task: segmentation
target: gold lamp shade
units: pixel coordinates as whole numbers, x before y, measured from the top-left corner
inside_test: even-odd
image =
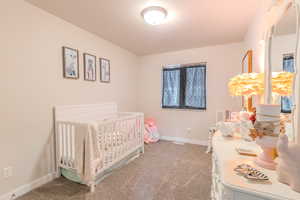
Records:
[[[263,94],[264,90],[263,78],[263,74],[259,73],[244,73],[239,75],[238,75],[231,78],[228,84],[229,91],[232,96],[244,96],[249,97],[255,95],[259,95]]]
[[[242,96],[246,97],[246,99],[254,95],[262,95],[264,92],[264,74],[262,73],[244,73],[235,76],[231,78],[228,84],[229,91],[232,96]],[[288,72],[273,72],[272,75],[272,93],[278,96],[291,96],[293,91],[293,87],[294,73]],[[250,103],[248,100],[247,105],[247,107],[249,111]]]
[[[288,72],[273,72],[272,75],[272,92],[277,95],[282,96],[291,96],[293,91],[293,85],[294,73]]]

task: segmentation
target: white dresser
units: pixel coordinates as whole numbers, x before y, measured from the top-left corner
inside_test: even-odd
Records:
[[[236,152],[235,148],[241,145],[246,145],[258,151],[259,151],[259,147],[254,143],[245,142],[239,139],[225,138],[221,136],[220,132],[216,132],[212,140],[213,153],[212,156],[212,200],[300,200],[300,193],[295,192],[286,185],[278,182],[276,172],[258,167],[253,161],[255,157],[244,156],[240,155]],[[238,164],[247,163],[262,171],[269,176],[271,182],[265,184],[250,182],[243,177],[236,174],[233,170]]]

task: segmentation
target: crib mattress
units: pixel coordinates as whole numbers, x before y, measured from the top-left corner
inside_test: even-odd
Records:
[[[82,184],[81,178],[77,175],[75,171],[70,169],[61,168],[61,172],[62,176],[63,176],[69,180],[73,182],[79,183]]]

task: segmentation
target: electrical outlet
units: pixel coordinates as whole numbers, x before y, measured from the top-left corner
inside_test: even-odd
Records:
[[[8,178],[12,176],[13,176],[13,168],[10,166],[3,169],[3,176],[4,178]]]
[[[8,173],[9,169],[8,168],[4,168],[3,171],[3,176],[4,178],[8,178],[9,176],[9,171]]]
[[[191,128],[187,128],[187,134],[190,134],[191,132]]]

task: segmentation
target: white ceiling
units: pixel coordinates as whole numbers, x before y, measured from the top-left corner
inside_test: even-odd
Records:
[[[261,0],[160,0],[156,1],[148,0],[26,0],[29,2],[65,20],[116,44],[138,55],[144,55],[184,49],[236,42],[241,42]],[[141,10],[148,6],[158,5],[167,9],[169,13],[167,23],[156,26],[152,26],[145,23],[140,14]]]

